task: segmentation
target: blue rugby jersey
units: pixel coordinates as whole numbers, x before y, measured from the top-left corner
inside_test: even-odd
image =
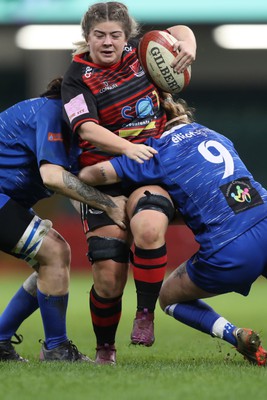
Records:
[[[148,184],[158,184],[166,188],[170,194],[177,208],[183,215],[186,223],[192,230],[201,247],[202,255],[208,256],[215,252],[267,216],[267,192],[253,177],[240,158],[230,140],[217,132],[196,123],[176,127],[167,132],[159,140],[149,139],[146,143],[154,148],[159,152],[151,159],[141,164],[136,163],[125,156],[114,158],[111,162],[120,178],[128,184],[135,182],[141,185]]]
[[[62,102],[58,99],[49,99],[45,97],[40,97],[20,102],[0,113],[0,192],[6,194],[22,205],[28,208],[32,207],[36,202],[43,198],[51,196],[53,192],[46,188],[43,183],[39,172],[40,162],[45,161],[69,169],[71,161],[67,155],[64,141],[63,140]]]

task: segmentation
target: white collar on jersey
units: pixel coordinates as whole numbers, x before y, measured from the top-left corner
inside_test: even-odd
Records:
[[[189,125],[187,124],[179,124],[175,126],[171,128],[171,129],[164,132],[163,133],[161,136],[161,138],[166,136],[170,134],[175,130],[179,129],[186,125]]]

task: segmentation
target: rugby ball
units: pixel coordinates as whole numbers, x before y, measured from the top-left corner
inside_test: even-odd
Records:
[[[157,87],[162,90],[169,93],[175,94],[180,92],[187,87],[191,79],[191,66],[187,67],[183,73],[177,73],[170,65],[178,53],[173,50],[173,44],[178,40],[167,32],[158,30],[153,30],[144,34],[139,43],[138,50],[138,56],[142,67],[148,76]]]

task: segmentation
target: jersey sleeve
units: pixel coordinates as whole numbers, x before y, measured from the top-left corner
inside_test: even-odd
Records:
[[[82,64],[73,61],[71,64],[64,77],[61,90],[63,105],[63,112],[64,118],[71,128],[74,133],[79,126],[83,123],[87,121],[92,121],[98,124],[98,116],[96,100],[89,88],[85,84],[82,79]],[[87,74],[90,74],[89,69]]]
[[[46,161],[52,164],[59,165],[65,168],[69,168],[69,162],[63,138],[62,129],[62,106],[59,100],[48,99],[40,109],[36,115],[36,152],[37,162],[40,167],[41,161]]]
[[[159,184],[163,183],[165,175],[164,170],[161,164],[159,154],[155,154],[151,159],[146,161],[142,164],[137,163],[136,161],[132,160],[125,156],[116,157],[110,160],[116,172],[119,177],[123,182],[140,184]]]

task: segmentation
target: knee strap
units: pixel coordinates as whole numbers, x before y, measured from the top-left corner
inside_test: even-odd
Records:
[[[24,233],[12,250],[12,254],[18,258],[22,259],[29,263],[33,267],[37,267],[38,263],[35,259],[35,257],[38,252],[45,237],[48,233],[52,226],[52,222],[49,220],[43,220],[36,216],[34,216]]]
[[[136,205],[136,207],[133,213],[133,215],[134,215],[143,210],[155,210],[164,213],[168,218],[170,222],[174,217],[175,213],[175,209],[170,200],[165,197],[161,195],[156,194],[152,194],[148,191],[144,191],[145,197],[140,198]]]
[[[119,239],[107,237],[92,236],[94,237],[89,238],[88,243],[89,247],[88,256],[89,261],[93,263],[98,260],[106,260],[111,259],[119,263],[129,263],[129,257],[130,249],[129,245],[125,242]]]
[[[51,220],[43,220],[38,217],[31,211],[23,207],[8,196],[1,194],[0,197],[0,222],[1,226],[5,227],[0,234],[0,249],[16,257],[24,260],[30,264],[34,269],[38,264],[35,257],[41,246],[43,240],[52,226]]]

